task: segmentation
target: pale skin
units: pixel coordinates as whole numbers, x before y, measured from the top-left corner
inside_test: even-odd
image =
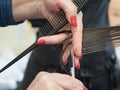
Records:
[[[77,22],[79,23],[77,27],[74,29],[76,32],[74,32],[75,36],[73,34],[72,42],[74,45],[73,44],[74,50],[74,52],[79,53],[79,49],[81,52],[81,46],[82,40],[81,35],[82,37],[82,20],[81,22],[82,18],[82,13],[80,12],[77,16]],[[46,44],[57,44],[63,42],[61,41],[65,41],[63,40],[68,37],[68,34],[63,33],[59,34],[50,36],[47,36],[39,38],[39,40],[45,40]],[[64,62],[67,62],[68,57],[70,54],[70,48],[68,45],[64,53],[63,54],[62,59],[64,65]],[[80,58],[76,55],[74,55],[75,63],[76,68],[80,63],[79,62]],[[67,25],[67,26],[62,29],[64,30],[69,30],[70,29],[70,25]],[[67,43],[72,39],[68,40],[66,40],[68,41],[63,43],[65,47],[66,43]]]
[[[38,73],[38,74],[33,81],[29,86],[27,89],[28,90],[88,90],[86,89],[85,89],[84,85],[80,81],[76,79],[71,77],[71,76],[65,74],[53,73],[42,72]]]

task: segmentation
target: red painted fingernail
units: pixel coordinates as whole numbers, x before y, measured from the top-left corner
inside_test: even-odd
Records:
[[[79,70],[80,70],[80,63],[78,63],[76,68]]]
[[[81,60],[82,58],[82,52],[79,57]]]
[[[88,90],[85,86],[83,89],[84,90]]]
[[[71,18],[70,16],[70,21],[72,26],[76,27],[77,25],[76,16],[72,16]]]
[[[63,64],[66,65],[67,64],[67,60],[63,61]]]
[[[41,45],[45,44],[45,40],[38,40],[37,45]]]

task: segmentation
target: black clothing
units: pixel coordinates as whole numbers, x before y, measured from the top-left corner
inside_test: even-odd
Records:
[[[100,27],[109,26],[108,13],[108,7],[110,0],[88,0],[88,3],[83,12],[83,23],[84,27]]]
[[[84,56],[80,63],[81,63],[81,68],[80,70],[76,70],[76,77],[82,81],[87,87],[90,90],[110,90],[110,82],[109,73],[107,69],[106,70],[107,55],[108,55],[106,51],[103,51],[95,53],[91,54],[88,54]],[[24,76],[23,82],[21,85],[21,86],[20,90],[26,90],[26,89],[31,82],[35,77],[38,72],[43,71],[47,71],[51,72],[54,71],[63,72],[59,69],[61,69],[59,57],[60,52],[62,48],[62,46],[58,49],[54,50],[54,45],[46,45],[39,47],[35,49],[32,53],[29,61],[28,66],[25,73],[25,78]],[[109,26],[108,15],[108,10],[109,0],[88,0],[88,3],[83,12],[83,19],[84,27],[98,27]],[[37,35],[40,35],[40,32],[39,31]],[[35,25],[34,23],[33,26]],[[40,22],[39,20],[38,22]],[[40,36],[36,36],[38,37]]]

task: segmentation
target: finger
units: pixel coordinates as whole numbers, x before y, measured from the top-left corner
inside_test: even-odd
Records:
[[[78,86],[72,89],[69,90],[84,90],[84,87]]]
[[[74,60],[76,68],[79,70],[80,69],[80,65],[79,58],[78,57],[74,57],[75,62]]]
[[[69,52],[70,49],[69,45],[64,51],[62,55],[62,61],[64,65],[66,65],[68,61],[68,58],[70,54],[70,50]]]
[[[52,77],[50,77],[50,73],[45,72],[41,72],[39,73],[38,73],[36,77],[33,81],[32,83],[33,83],[30,88],[34,89],[33,88],[35,89],[33,90],[64,90],[64,88],[63,88],[56,83]]]
[[[64,88],[69,90],[73,90],[78,87],[82,87],[83,88],[84,87],[82,83],[80,83],[82,82],[78,83],[74,80],[76,79],[71,77],[72,76],[64,75],[64,77],[60,76],[63,78],[61,78],[57,76],[58,77],[54,76],[56,78],[53,78],[58,85]],[[62,82],[62,83],[61,84],[61,82]]]
[[[82,12],[80,12],[77,16],[77,27],[76,28],[74,27],[71,28],[73,36],[73,44],[74,52],[76,57],[81,58],[82,53],[81,55],[82,51],[81,53],[82,45],[82,31],[83,27],[82,20]]]
[[[64,90],[64,88],[59,85],[55,82],[51,80],[51,81],[47,86],[45,89],[42,90]],[[40,90],[40,88],[38,89]],[[41,86],[40,85],[40,87],[41,87]]]
[[[62,40],[63,42],[66,37],[67,39],[67,34],[63,33],[60,33],[60,34],[49,36],[40,37],[38,40],[37,44],[41,44],[41,41],[44,41],[46,45],[47,44],[57,44],[62,42]]]
[[[72,77],[66,74],[53,73],[53,74],[51,74],[52,76],[55,77],[56,79],[59,78],[60,80],[70,80],[68,82],[72,82],[77,85],[76,85],[85,86],[82,84],[82,82],[75,78]],[[67,82],[67,81],[66,82]]]
[[[50,89],[48,90],[54,90],[54,88],[57,88],[55,90],[62,90],[63,88],[69,90],[83,90],[79,88],[82,87],[80,88],[84,88],[84,84],[83,86],[82,82],[80,82],[80,81],[76,79],[71,77],[71,76],[65,74],[53,73],[44,72],[40,72],[35,79],[39,84],[35,84],[35,87],[37,85],[38,87],[41,81],[41,84],[44,83],[43,86],[44,89],[46,86],[46,90]],[[45,81],[47,80],[50,82]],[[86,90],[88,89],[83,89]],[[77,89],[78,88],[80,89]]]
[[[57,12],[61,9],[60,8],[58,5],[58,1],[60,0],[53,0],[55,1],[49,0],[45,0],[48,2],[46,3],[47,2],[44,3],[47,9],[52,12]]]
[[[71,22],[70,18],[74,16],[76,17],[77,15],[77,8],[73,2],[71,1],[73,0],[59,0],[59,3],[58,4],[62,9],[65,13],[68,21],[69,21],[70,24]],[[67,2],[67,3],[66,4],[66,2]]]
[[[43,5],[43,10],[42,13],[43,11],[42,16],[44,18],[50,19],[52,17],[52,13],[44,6]],[[45,12],[44,13],[44,11],[45,11]]]
[[[69,35],[64,41],[64,43],[62,53],[62,61],[64,65],[66,65],[68,60],[68,58],[70,54],[70,46],[69,45],[71,44],[72,40],[73,39],[69,38]]]

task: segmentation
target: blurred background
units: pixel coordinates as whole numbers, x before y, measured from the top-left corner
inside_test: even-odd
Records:
[[[13,59],[19,54],[23,51],[33,43],[34,43],[35,39],[35,31],[27,21],[25,21],[25,22],[21,24],[16,26],[12,26],[1,28],[0,29],[0,68],[2,68],[4,66]],[[29,54],[25,56],[18,62],[6,70],[2,73],[0,73],[0,90],[15,90],[15,89],[17,86],[17,82],[20,82],[22,80],[24,73],[24,71],[26,67],[30,53]]]
[[[31,24],[27,21],[25,21],[25,22],[19,25],[6,27],[2,28],[0,26],[0,68],[1,68],[9,62],[19,54],[33,43],[34,43],[35,39],[35,37],[36,29],[31,27]],[[22,80],[24,73],[25,67],[26,69],[26,64],[27,64],[30,53],[24,57],[18,62],[2,73],[0,75],[0,90],[8,90],[9,87],[11,89],[9,90],[14,90],[17,86],[17,82],[20,82]],[[110,25],[113,26],[120,26],[120,0],[111,0],[110,6],[109,9],[109,13]],[[120,47],[117,47],[116,50],[117,59],[118,63],[118,67],[120,70]]]

